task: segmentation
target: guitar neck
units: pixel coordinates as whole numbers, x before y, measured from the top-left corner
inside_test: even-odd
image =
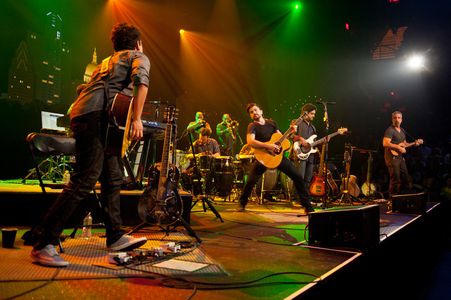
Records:
[[[318,140],[317,140],[311,144],[311,147],[314,147],[325,142],[326,139],[329,140],[339,134],[338,130],[337,132],[332,133]]]
[[[278,141],[275,142],[279,144],[281,143],[291,134],[292,130],[291,129],[291,125],[290,128],[280,137]],[[294,122],[294,124],[297,124],[301,119],[302,121],[302,116],[298,117]]]

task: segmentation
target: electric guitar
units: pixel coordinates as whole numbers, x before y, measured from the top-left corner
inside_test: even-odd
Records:
[[[418,139],[413,142],[410,143],[404,142],[401,143],[398,145],[405,149],[412,146],[418,146],[423,144],[423,140],[422,139]],[[391,153],[394,156],[398,156],[403,154],[397,150],[393,149],[389,149]]]
[[[332,133],[327,136],[315,141],[316,136],[318,135],[313,135],[309,137],[306,141],[309,145],[307,146],[302,146],[301,142],[300,141],[296,141],[293,146],[294,151],[298,158],[302,160],[306,160],[312,153],[316,153],[318,150],[316,146],[321,144],[330,139],[338,135],[342,135],[346,133],[348,130],[347,128],[339,128],[336,132]]]
[[[311,182],[309,188],[309,192],[312,196],[321,197],[325,195],[327,190],[326,189],[326,181],[331,193],[333,195],[338,194],[338,187],[333,178],[331,171],[327,168],[326,175],[324,171],[325,169],[324,163],[325,164],[324,160],[325,156],[325,144],[323,144],[320,158],[320,162],[318,171],[314,174]]]
[[[174,125],[176,120],[175,115],[176,110],[174,106],[168,106],[165,111],[165,120],[166,124],[161,163],[153,165],[149,169],[149,183],[140,199],[138,206],[138,213],[140,217],[144,222],[153,223],[159,225],[170,225],[179,220],[183,210],[183,204],[177,190],[178,182],[180,175],[177,168],[173,165],[169,165],[170,152],[175,138]]]
[[[280,164],[283,157],[283,153],[291,147],[291,142],[286,138],[293,132],[290,127],[283,135],[278,132],[272,134],[271,139],[264,144],[275,144],[280,146],[279,150],[275,152],[269,151],[266,149],[258,148],[254,148],[254,153],[256,160],[266,167],[270,169],[277,168]],[[296,123],[300,121],[302,117],[301,115],[294,123]]]

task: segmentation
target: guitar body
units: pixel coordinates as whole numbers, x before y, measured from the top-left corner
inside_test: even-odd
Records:
[[[333,178],[332,174],[330,170],[327,170],[327,182],[330,189],[331,196],[332,195],[338,195],[339,193],[339,189],[337,184]]]
[[[348,194],[350,194],[352,196],[357,197],[359,196],[361,192],[360,189],[357,184],[357,179],[355,175],[350,175],[349,177],[349,181],[347,185],[348,187]],[[345,192],[346,182],[347,178],[343,178],[343,183],[341,186],[341,190]]]
[[[109,111],[109,122],[106,139],[106,153],[110,154],[110,155],[123,157],[130,143],[130,138],[129,138],[131,123],[133,97],[118,93],[113,100],[112,105]]]
[[[288,140],[285,139],[284,138],[280,144],[281,148],[278,153],[271,153],[264,149],[256,148],[254,149],[254,153],[256,160],[266,167],[270,169],[277,168],[280,164],[283,157],[283,153],[290,148],[291,144]],[[280,132],[276,132],[271,137],[270,141],[264,143],[266,144],[278,144],[278,142],[283,136]]]
[[[310,154],[318,152],[318,149],[311,146],[316,138],[317,136],[318,135],[313,135],[306,139],[306,140],[309,144],[310,145],[306,147],[302,146],[300,142],[298,141],[297,141],[293,144],[293,148],[299,159],[304,160],[306,160],[310,155]]]
[[[309,189],[309,193],[313,196],[320,197],[324,196],[326,193],[326,184],[325,177],[317,174],[315,174],[312,179]]]
[[[368,183],[366,182],[362,184],[361,189],[363,195],[368,196],[372,196],[376,194],[377,190],[376,186],[372,183]]]
[[[170,225],[177,221],[183,211],[183,202],[181,201],[177,191],[178,181],[181,175],[175,165],[170,166],[167,179],[165,183],[165,188],[159,192],[158,187],[160,177],[161,163],[156,163],[149,168],[149,182],[148,186],[143,193],[138,204],[138,213],[140,217],[144,222],[161,225]]]

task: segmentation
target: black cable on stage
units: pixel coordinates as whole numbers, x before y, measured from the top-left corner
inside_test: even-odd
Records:
[[[283,227],[279,227],[269,226],[261,225],[253,223],[249,223],[237,221],[231,220],[224,218],[223,219],[223,220],[238,224],[252,226],[266,228],[270,228],[286,230],[303,231],[305,230],[303,229],[296,229]]]

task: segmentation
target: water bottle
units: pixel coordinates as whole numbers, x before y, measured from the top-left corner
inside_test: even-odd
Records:
[[[70,174],[68,170],[66,170],[63,175],[63,183],[64,185],[68,185],[70,181]]]
[[[92,221],[93,221],[90,211],[83,220],[82,237],[83,238],[90,238],[92,235],[92,230],[91,232],[92,225]]]

